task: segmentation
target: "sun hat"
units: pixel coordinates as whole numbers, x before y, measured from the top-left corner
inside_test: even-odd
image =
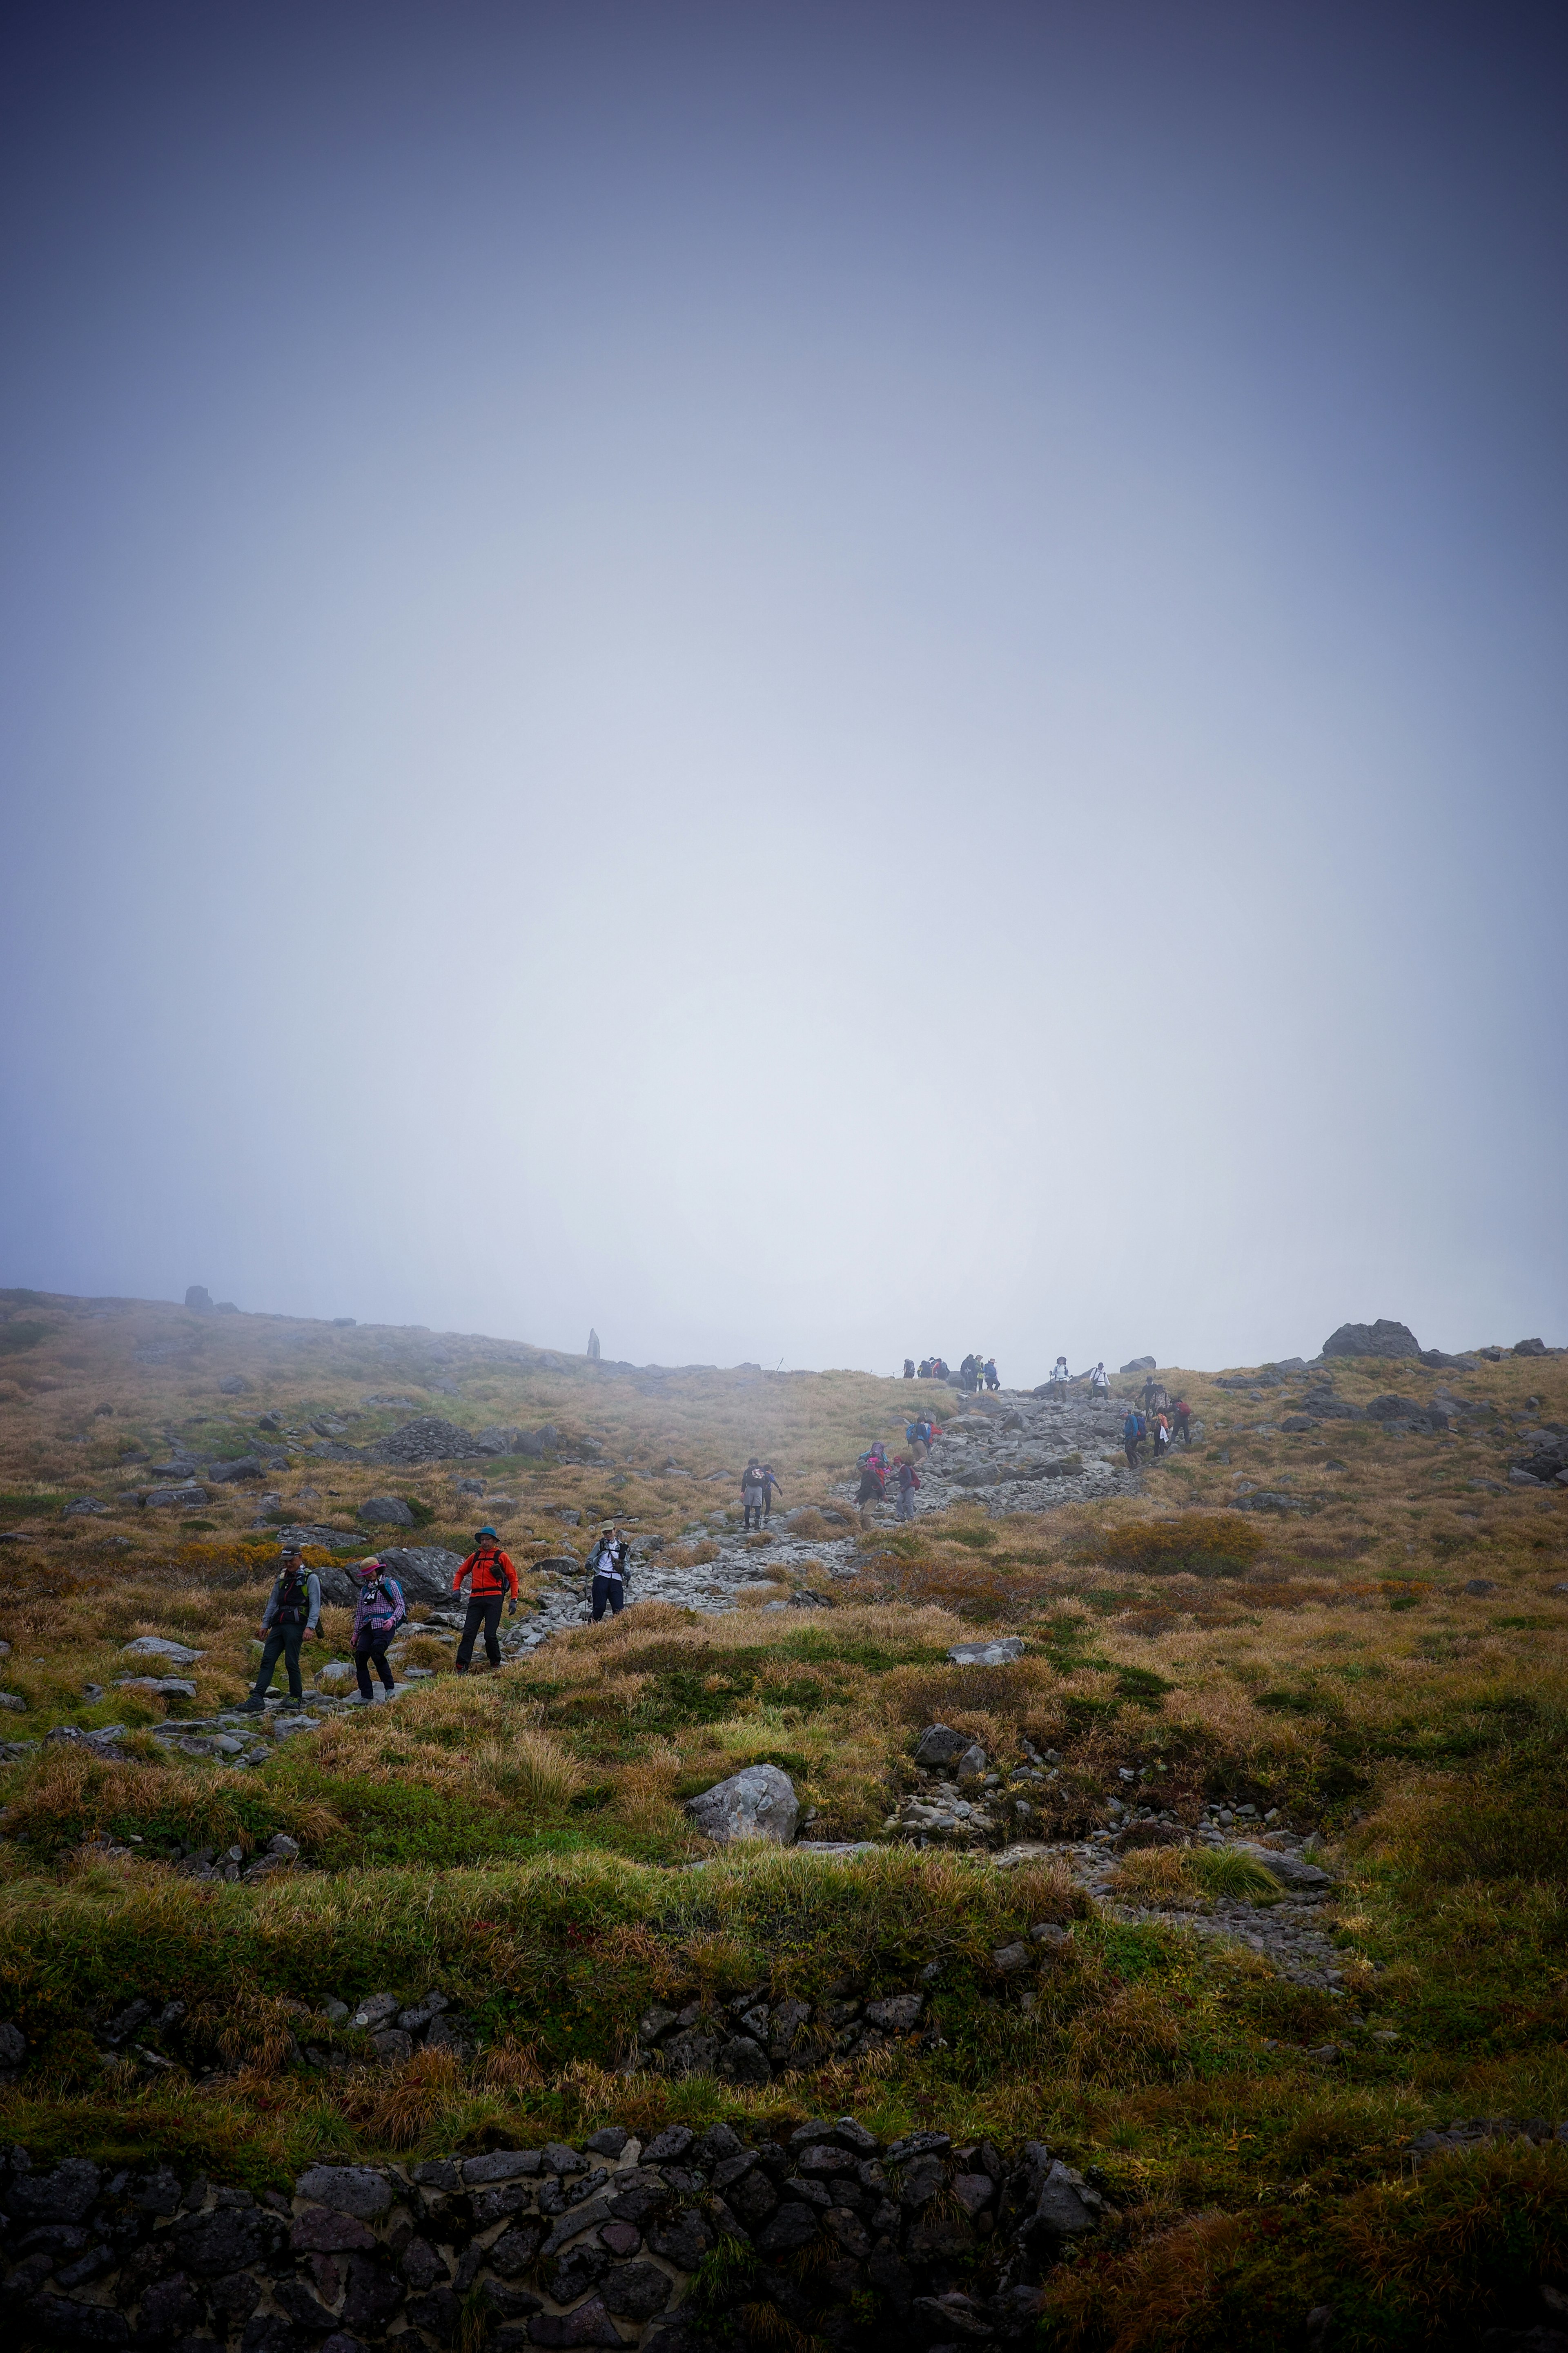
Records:
[[[476,1541],[487,1535],[499,1540],[498,1531],[493,1525],[485,1524],[475,1532]]]

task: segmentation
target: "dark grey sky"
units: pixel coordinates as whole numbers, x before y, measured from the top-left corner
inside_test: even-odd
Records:
[[[1314,1348],[1339,1320],[1395,1314],[1436,1345],[1568,1334],[1563,1225],[1564,26],[1548,8],[323,6],[14,9],[0,105],[5,366],[0,384],[0,786],[5,797],[0,1280],[174,1296],[194,1279],[248,1305],[484,1329],[637,1357],[878,1364],[984,1343],[1017,1377],[1104,1354],[1222,1364]]]

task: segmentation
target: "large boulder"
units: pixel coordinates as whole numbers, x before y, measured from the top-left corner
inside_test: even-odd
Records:
[[[1548,1352],[1545,1344],[1539,1336],[1521,1340],[1514,1345],[1512,1354],[1521,1356],[1544,1356]]]
[[[372,1496],[357,1507],[356,1517],[367,1525],[386,1525],[407,1528],[413,1528],[416,1524],[413,1514],[405,1503],[395,1496]]]
[[[453,1578],[462,1564],[462,1556],[439,1546],[381,1548],[378,1556],[404,1590],[405,1599],[435,1602],[450,1602]]]
[[[800,1814],[799,1802],[789,1777],[775,1766],[753,1764],[689,1800],[686,1810],[697,1829],[719,1844],[752,1839],[763,1839],[786,1846],[794,1841]]]
[[[212,1483],[222,1484],[261,1480],[269,1465],[255,1455],[232,1460],[213,1461],[206,1466],[206,1477]]]
[[[1133,1359],[1122,1365],[1120,1369],[1122,1375],[1130,1375],[1141,1372],[1152,1372],[1156,1369],[1157,1360],[1152,1355]]]
[[[1321,1354],[1325,1356],[1390,1358],[1408,1357],[1419,1358],[1422,1353],[1420,1345],[1407,1325],[1382,1317],[1371,1324],[1346,1324],[1338,1328],[1323,1345]]]
[[[193,1284],[187,1288],[184,1303],[188,1309],[199,1312],[213,1312],[214,1304],[209,1290],[204,1285]]]

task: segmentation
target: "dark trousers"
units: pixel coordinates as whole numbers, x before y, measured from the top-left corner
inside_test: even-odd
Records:
[[[297,1699],[303,1697],[300,1660],[304,1627],[300,1624],[280,1625],[275,1622],[268,1629],[254,1692],[255,1696],[263,1697],[270,1688],[279,1655],[285,1658],[290,1695]]]
[[[592,1617],[595,1623],[601,1620],[607,1606],[612,1614],[620,1614],[625,1605],[624,1585],[622,1580],[596,1573],[592,1585]]]
[[[1138,1440],[1125,1441],[1125,1451],[1129,1468],[1138,1468]]]
[[[365,1633],[353,1652],[359,1693],[365,1700],[374,1696],[369,1666],[374,1664],[385,1689],[391,1691],[395,1685],[387,1658],[387,1651],[392,1636],[389,1632]]]
[[[744,1529],[751,1530],[754,1514],[757,1526],[762,1527],[765,1500],[762,1490],[744,1489],[742,1493],[744,1514]]]
[[[1178,1415],[1176,1422],[1176,1429],[1184,1443],[1190,1446],[1191,1441],[1189,1416]]]
[[[477,1634],[482,1625],[487,1659],[492,1667],[499,1667],[501,1656],[498,1636],[503,1597],[499,1594],[469,1599],[462,1635],[456,1656],[456,1666],[465,1671],[469,1664]]]

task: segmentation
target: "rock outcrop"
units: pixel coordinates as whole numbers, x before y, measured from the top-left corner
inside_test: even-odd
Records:
[[[1328,1357],[1420,1358],[1422,1352],[1420,1345],[1407,1325],[1382,1317],[1371,1324],[1346,1324],[1338,1328],[1324,1344],[1321,1354]]]

